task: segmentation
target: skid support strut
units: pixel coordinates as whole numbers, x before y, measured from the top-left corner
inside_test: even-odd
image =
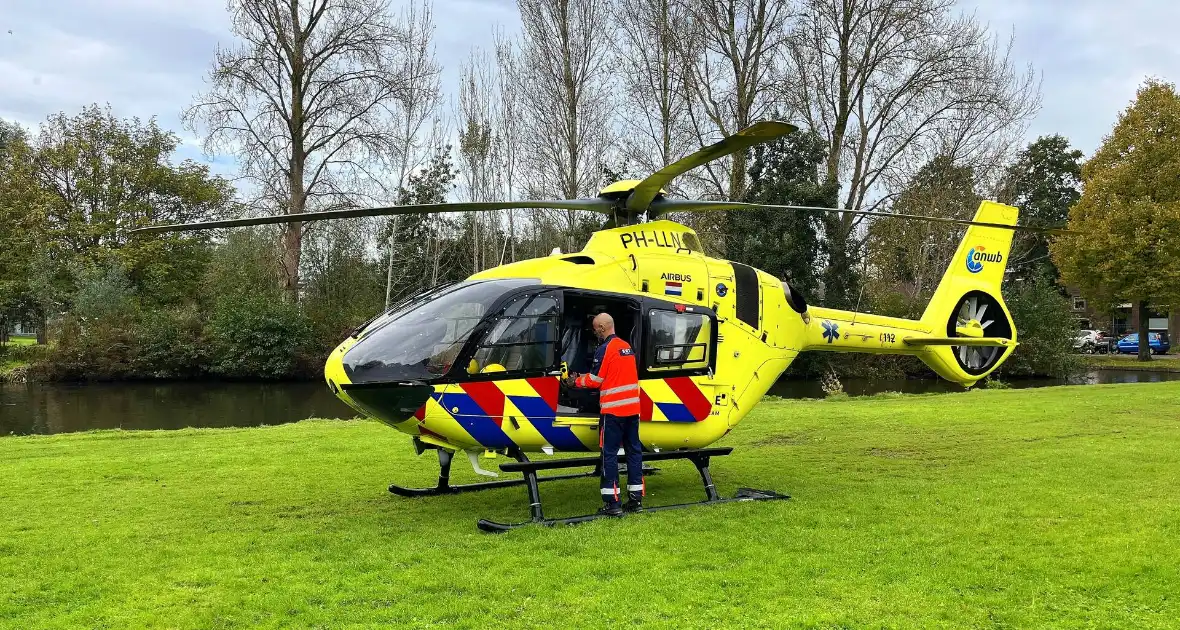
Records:
[[[502,523],[480,518],[477,526],[483,531],[497,533],[535,524],[548,526],[580,523],[601,518],[611,518],[601,514],[593,514],[555,519],[545,518],[539,493],[537,471],[542,470],[596,465],[598,458],[570,458],[535,462],[522,461],[501,464],[500,469],[506,472],[521,472],[528,490],[530,509],[530,521],[518,523]],[[703,501],[650,507],[644,506],[644,513],[649,512],[734,502],[785,499],[790,496],[771,491],[740,488],[733,498],[724,498],[717,492],[709,469],[711,457],[728,455],[733,448],[695,449],[644,454],[644,462],[677,459],[687,459],[695,465],[702,481],[706,497]]]
[[[389,492],[403,497],[421,497],[453,494],[525,485],[528,489],[531,507],[537,517],[542,519],[539,490],[537,486],[540,482],[584,478],[599,475],[599,469],[583,472],[547,476],[527,475],[520,479],[509,479],[454,485],[450,484],[450,470],[455,452],[434,447],[438,454],[440,469],[437,487],[413,488],[392,484],[388,488]],[[530,463],[524,453],[515,449],[512,454],[518,463]],[[659,469],[644,467],[645,474],[655,473]]]

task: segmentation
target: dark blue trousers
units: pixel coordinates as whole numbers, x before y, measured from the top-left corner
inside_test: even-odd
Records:
[[[620,417],[609,414],[603,414],[600,419],[601,452],[602,460],[601,492],[603,501],[609,505],[618,505],[619,497],[630,493],[633,499],[641,496],[643,491],[642,460],[642,446],[639,439],[639,416]],[[626,454],[628,484],[625,490],[618,488],[618,451],[621,446]]]

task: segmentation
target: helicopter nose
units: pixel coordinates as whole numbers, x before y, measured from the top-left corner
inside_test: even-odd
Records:
[[[366,414],[388,424],[398,424],[413,418],[418,411],[429,399],[434,387],[428,384],[400,382],[396,383],[368,383],[356,385],[343,385],[340,390],[358,407]]]

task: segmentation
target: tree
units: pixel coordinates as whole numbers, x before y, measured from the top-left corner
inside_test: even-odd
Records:
[[[814,296],[818,290],[817,261],[821,251],[818,232],[818,220],[814,213],[767,210],[728,211],[725,225],[726,258],[756,266],[786,281],[806,296]],[[818,205],[829,193],[825,188],[820,168],[826,158],[823,139],[814,133],[799,132],[754,148],[749,185],[744,201],[752,203],[779,205]]]
[[[366,235],[348,222],[327,222],[323,229],[305,244],[304,257],[305,288],[300,307],[310,320],[314,333],[314,350],[326,353],[348,335],[350,331],[382,309],[385,274],[380,261],[366,255]]]
[[[175,166],[170,160],[180,141],[175,134],[161,130],[154,120],[116,119],[111,109],[90,105],[76,115],[54,114],[42,125],[36,146],[35,174],[44,192],[47,255],[53,262],[47,270],[66,294],[72,292],[72,281],[65,278],[70,266],[106,268],[115,264],[128,271],[132,282],[148,300],[161,304],[178,302],[194,294],[203,266],[208,233],[178,234],[132,238],[129,230],[158,223],[180,223],[213,219],[227,214],[232,206],[233,188],[225,179],[210,175],[207,166],[186,160]]]
[[[481,51],[473,50],[468,60],[461,69],[458,112],[460,172],[466,199],[470,201],[493,201],[499,192],[493,178],[495,155],[494,93],[495,87],[488,58]],[[471,237],[472,274],[483,269],[486,249],[496,250],[496,243],[480,243],[481,225],[488,221],[478,213],[467,213],[464,219],[468,226]]]
[[[207,152],[228,151],[237,156],[241,176],[256,183],[264,206],[276,207],[286,214],[299,215],[309,208],[324,208],[348,203],[367,186],[381,186],[378,168],[401,149],[394,108],[413,86],[413,78],[405,72],[405,51],[414,47],[411,29],[390,17],[388,0],[230,0],[232,30],[241,42],[233,48],[218,48],[209,77],[210,87],[183,114],[188,128],[205,134]],[[283,277],[288,296],[294,301],[298,294],[303,225],[297,221],[283,226]]]
[[[609,146],[612,106],[608,77],[609,32],[602,27],[608,18],[608,0],[518,0],[522,26],[521,56],[519,68],[522,112],[528,131],[523,137],[523,154],[530,171],[526,193],[535,198],[553,197],[572,198],[594,194],[601,162]],[[567,231],[565,247],[574,249],[572,234],[578,222],[579,211],[567,210],[562,213]]]
[[[902,189],[913,173],[933,155],[947,155],[957,163],[996,161],[991,156],[1004,153],[1039,107],[1039,90],[1031,69],[1017,73],[1005,49],[999,48],[973,16],[960,14],[953,0],[803,0],[787,46],[788,74],[798,83],[785,89],[783,97],[808,126],[825,137],[828,147],[826,178],[840,182],[841,197],[832,201],[846,209],[877,209],[890,201],[887,189]],[[825,220],[824,235],[827,259],[824,277],[826,292],[834,306],[850,306],[856,288],[849,283],[860,246],[853,238],[861,218],[844,212]]]
[[[869,226],[866,250],[867,262],[872,271],[867,288],[878,313],[910,318],[919,317],[932,296],[961,240],[963,231],[961,227],[948,224],[890,218],[883,218]],[[954,163],[950,156],[939,156],[922,167],[894,201],[891,209],[899,213],[962,219],[971,219],[980,202],[974,169]]]
[[[679,39],[685,37],[682,26],[688,22],[690,14],[686,3],[678,0],[636,0],[615,3],[615,48],[616,71],[622,82],[622,111],[621,127],[626,136],[624,158],[647,173],[652,173],[691,152],[696,141],[689,119],[690,97]],[[668,192],[678,193],[674,188]]]
[[[1114,129],[1082,169],[1083,193],[1078,203],[1069,212],[1068,229],[1077,233],[1058,236],[1050,243],[1050,252],[1066,284],[1077,286],[1090,303],[1112,306],[1128,301],[1139,307],[1139,359],[1149,361],[1148,307],[1166,308],[1180,306],[1180,97],[1172,84],[1150,79],[1138,90],[1135,101],[1120,114]]]
[[[679,62],[683,63],[687,75],[683,82],[691,102],[688,115],[701,147],[716,139],[715,135],[728,136],[748,126],[767,113],[773,104],[774,83],[785,79],[776,72],[775,55],[785,42],[789,4],[780,0],[699,0],[686,3],[689,16],[687,32],[678,37]],[[721,199],[741,199],[746,191],[747,153],[739,152],[726,159],[717,161],[690,175],[706,187],[706,195]]]
[[[396,260],[387,267],[395,270],[392,280],[392,303],[396,303],[405,297],[426,289],[450,278],[448,274],[457,271],[459,261],[453,259],[452,252],[444,242],[444,236],[449,231],[452,218],[444,213],[403,215],[399,224],[399,247],[395,250]],[[435,149],[430,161],[424,169],[409,176],[407,184],[399,190],[397,200],[398,205],[443,203],[453,189],[457,174],[451,156],[451,147],[447,145]]]
[[[1063,378],[1074,376],[1084,368],[1073,346],[1078,328],[1069,300],[1061,294],[1058,287],[1048,277],[1040,276],[1024,280],[1007,280],[1002,291],[1019,335],[1019,343],[1010,358],[997,369],[997,376],[1029,377],[1036,376]]]
[[[427,122],[435,118],[442,101],[441,68],[437,62],[433,44],[434,23],[431,6],[425,2],[420,6],[412,0],[404,10],[401,19],[406,35],[398,41],[398,56],[400,60],[400,71],[406,86],[394,98],[395,137],[397,145],[394,192],[406,185],[406,176],[430,157],[429,148],[437,146],[442,133],[437,120],[431,125],[429,134],[425,133]],[[391,265],[396,258],[401,217],[396,215],[382,222],[388,233],[388,261]],[[395,270],[390,265],[386,271],[386,310],[391,306]]]
[[[37,295],[37,268],[44,255],[44,194],[35,178],[33,149],[29,144],[26,131],[18,125],[0,120],[0,342],[7,341],[8,332],[14,324],[29,322],[43,323],[44,313]]]
[[[1081,161],[1084,154],[1079,150],[1070,148],[1069,140],[1061,135],[1040,136],[1019,153],[1013,163],[1006,169],[998,199],[1003,203],[1020,207],[1020,225],[1040,227],[1056,227],[1066,224],[1071,207],[1077,203],[1081,195]],[[1042,234],[1031,232],[1020,232],[1015,235],[1008,267],[1015,278],[1024,279],[1041,276],[1056,280],[1060,274],[1049,256],[1048,238]]]
[[[494,33],[494,41],[498,87],[495,118],[499,121],[495,143],[500,149],[497,155],[498,160],[497,177],[503,188],[503,199],[512,199],[516,198],[516,176],[520,161],[521,131],[521,115],[522,105],[519,94],[518,78],[520,74],[519,63],[519,52],[513,41],[507,38],[501,29]],[[511,209],[507,211],[508,225],[509,262],[516,261],[516,211]]]

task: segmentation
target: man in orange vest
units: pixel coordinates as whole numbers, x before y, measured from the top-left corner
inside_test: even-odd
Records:
[[[628,343],[615,335],[613,318],[607,313],[600,313],[593,319],[592,326],[601,343],[597,349],[590,372],[582,375],[571,374],[567,383],[576,387],[599,390],[601,469],[601,494],[604,504],[598,513],[613,516],[619,516],[623,510],[641,511],[644,488],[642,473],[642,447],[639,438],[640,393],[634,352]],[[626,455],[628,482],[627,486],[628,502],[620,508],[618,481],[618,452],[621,445]]]

